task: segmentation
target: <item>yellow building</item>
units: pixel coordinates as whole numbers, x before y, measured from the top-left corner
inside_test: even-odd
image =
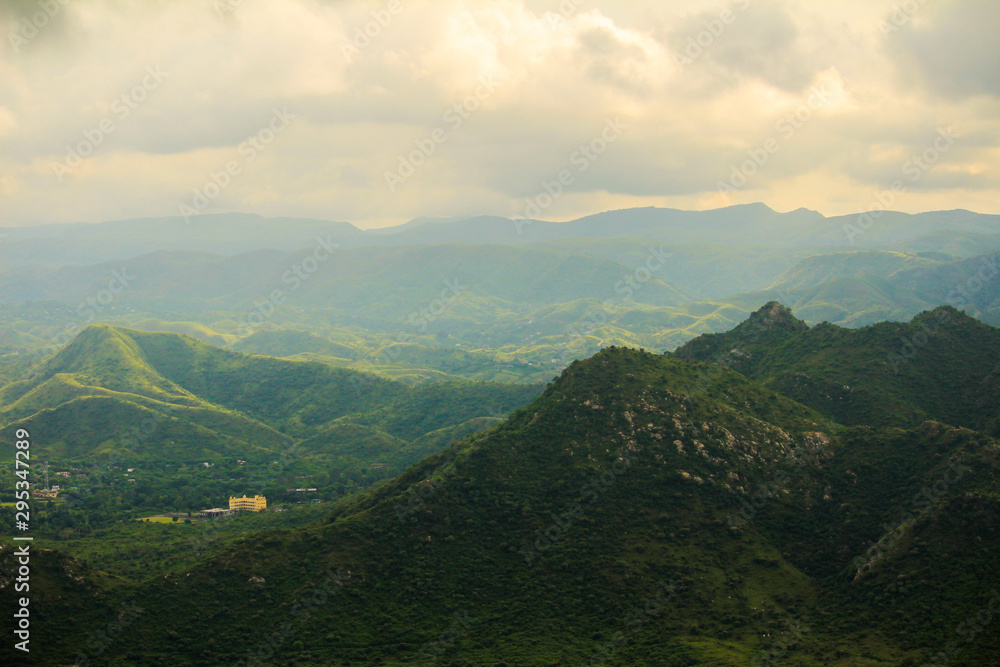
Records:
[[[249,499],[245,494],[242,498],[234,497],[230,497],[229,502],[229,506],[230,510],[241,510],[258,511],[266,509],[266,497],[256,495]]]

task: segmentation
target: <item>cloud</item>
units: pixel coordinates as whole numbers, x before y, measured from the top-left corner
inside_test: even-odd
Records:
[[[996,30],[1000,22],[1000,4],[989,0],[957,0],[944,4],[911,1],[895,8],[886,18],[882,26],[887,36],[887,49],[904,73],[909,73],[937,94],[947,97],[982,95],[1000,97],[1000,69],[995,65],[1000,59],[1000,43],[996,38]]]
[[[0,225],[170,215],[234,159],[240,172],[209,204],[209,210],[238,210],[271,215],[302,215],[378,226],[422,215],[509,214],[570,163],[575,153],[598,137],[609,119],[621,118],[629,128],[581,171],[546,214],[556,220],[592,212],[594,206],[661,205],[701,208],[724,201],[717,187],[771,139],[780,145],[727,200],[786,202],[832,214],[854,211],[942,126],[954,126],[963,138],[898,205],[909,210],[962,207],[997,194],[998,121],[995,47],[986,36],[990,21],[973,19],[992,6],[965,2],[928,4],[889,35],[879,28],[887,9],[859,0],[823,5],[802,0],[643,2],[515,0],[412,0],[398,3],[349,0],[231,0],[223,12],[215,2],[141,2],[137,0],[76,0],[14,53],[8,39],[0,53]],[[294,121],[249,160],[240,147],[265,129],[276,109],[296,115]],[[32,3],[0,3],[0,37],[18,31]],[[134,100],[151,67],[168,74]],[[816,87],[830,84],[830,101],[815,107],[808,104]],[[687,64],[681,59],[691,39],[702,51]],[[386,174],[409,173],[391,189]]]
[[[673,51],[683,65],[701,68],[704,76],[711,77],[717,86],[733,85],[743,78],[752,77],[785,90],[799,90],[813,78],[809,68],[812,64],[798,44],[799,30],[783,5],[761,1],[755,2],[734,2],[681,18],[672,24],[660,37]]]

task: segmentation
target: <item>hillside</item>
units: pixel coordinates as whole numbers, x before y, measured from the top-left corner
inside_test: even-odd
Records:
[[[569,367],[544,394],[500,425],[422,462],[377,490],[337,506],[325,520],[305,528],[264,533],[229,545],[193,567],[102,598],[110,609],[122,598],[145,610],[101,656],[111,664],[260,662],[264,664],[400,664],[435,661],[482,664],[726,665],[730,664],[831,665],[919,664],[954,638],[953,627],[989,602],[989,589],[1000,584],[1000,565],[982,555],[1000,547],[997,442],[980,434],[929,421],[912,430],[846,428],[722,367],[623,349],[610,349]],[[974,666],[1000,653],[995,634],[977,633],[949,664]],[[920,489],[944,478],[952,480],[907,522],[888,543],[882,525],[894,525]],[[54,641],[67,651],[80,645],[86,625]],[[47,599],[41,613],[58,613],[62,602]]]
[[[843,233],[844,222],[803,210],[780,214],[760,204],[699,212],[649,208],[607,212],[564,223],[522,223],[492,216],[420,222],[374,233],[332,222],[328,235],[322,221],[207,215],[197,236],[176,238],[178,226],[147,221],[135,225],[134,249],[152,252],[96,264],[9,261],[0,275],[0,381],[13,381],[88,324],[99,322],[146,331],[172,331],[236,350],[334,365],[412,384],[452,380],[545,383],[570,362],[614,345],[669,351],[702,334],[731,330],[764,303],[778,299],[809,323],[827,322],[856,328],[887,320],[904,321],[942,304],[954,306],[991,325],[1000,325],[1000,283],[996,252],[997,218],[958,211],[911,216],[893,213],[852,246]],[[53,251],[77,238],[80,250],[131,247],[113,238],[126,222],[37,230],[14,230],[0,250],[0,257],[23,241],[53,242]],[[240,229],[254,233],[260,248],[241,243],[222,248],[224,233],[243,239]]]
[[[752,315],[748,321],[728,333],[704,335],[678,348],[672,355],[677,358],[721,363],[844,424],[907,427],[914,427],[929,419],[999,435],[997,417],[1000,412],[1000,394],[997,390],[997,379],[1000,368],[1000,331],[948,306],[922,313],[907,323],[885,322],[857,329],[848,329],[825,323],[809,328],[782,305],[772,302]]]
[[[294,361],[227,351],[178,334],[145,332],[94,324],[34,372],[35,376],[0,387],[0,422],[7,428],[21,427],[44,435],[35,454],[63,461],[93,462],[99,457],[133,463],[221,461],[242,458],[256,464],[297,451],[299,442],[323,436],[322,444],[294,456],[287,475],[315,469],[331,469],[354,475],[378,463],[380,477],[394,475],[429,452],[407,450],[413,442],[451,428],[466,429],[478,419],[495,419],[526,403],[539,392],[539,386],[460,382],[447,382],[416,388],[363,373],[312,362]],[[382,431],[392,438],[393,446],[359,457],[354,452],[381,438]],[[353,423],[375,429],[363,432],[346,428]]]
[[[940,260],[908,253],[869,250],[832,253],[814,255],[803,260],[794,267],[777,278],[771,287],[796,292],[812,289],[832,279],[847,276],[866,275],[887,278],[902,270],[935,266],[944,263]]]
[[[1000,325],[1000,271],[997,254],[979,254],[961,259],[939,252],[911,253],[866,250],[813,255],[804,259],[777,278],[767,289],[751,297],[761,302],[765,293],[784,294],[786,303],[804,319],[814,322],[828,321],[846,326],[859,327],[885,320],[905,320],[924,310],[943,304],[965,309],[971,315],[994,326]]]

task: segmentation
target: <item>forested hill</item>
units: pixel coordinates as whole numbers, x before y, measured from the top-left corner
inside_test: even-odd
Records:
[[[933,653],[959,641],[954,628],[989,603],[989,589],[1000,585],[1000,564],[984,555],[1000,549],[1000,502],[997,495],[998,443],[987,435],[931,420],[912,428],[846,427],[722,365],[611,347],[571,366],[542,395],[501,424],[423,461],[376,490],[337,506],[325,520],[302,529],[262,534],[227,546],[194,567],[130,587],[111,589],[84,577],[108,615],[124,599],[144,610],[105,654],[110,664],[153,665],[164,660],[217,665],[258,659],[264,664],[396,664],[400,663],[706,665],[752,664],[765,658],[778,665],[919,665]],[[47,641],[65,648],[66,661],[103,614],[74,611],[75,624],[57,623]],[[950,665],[979,665],[1000,649],[995,633],[978,632],[953,655]],[[55,594],[39,600],[40,614],[70,614]]]
[[[920,314],[908,322],[884,322],[854,330],[824,323],[809,328],[782,305],[772,301],[756,312],[745,322],[727,333],[703,335],[676,349],[675,358],[719,362],[842,423],[860,425],[914,427],[928,418],[1000,436],[1000,331],[946,305]]]

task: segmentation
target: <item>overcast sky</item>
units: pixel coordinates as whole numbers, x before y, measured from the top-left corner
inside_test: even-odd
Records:
[[[415,217],[490,214],[564,220],[607,209],[652,205],[699,209],[760,200],[780,211],[806,207],[832,216],[870,209],[895,184],[890,208],[912,212],[958,208],[1000,214],[1000,39],[1000,4],[994,0],[771,0],[616,2],[597,0],[450,1],[188,0],[31,0],[0,3],[0,225],[87,221],[228,211],[346,220],[363,227],[390,225]]]

